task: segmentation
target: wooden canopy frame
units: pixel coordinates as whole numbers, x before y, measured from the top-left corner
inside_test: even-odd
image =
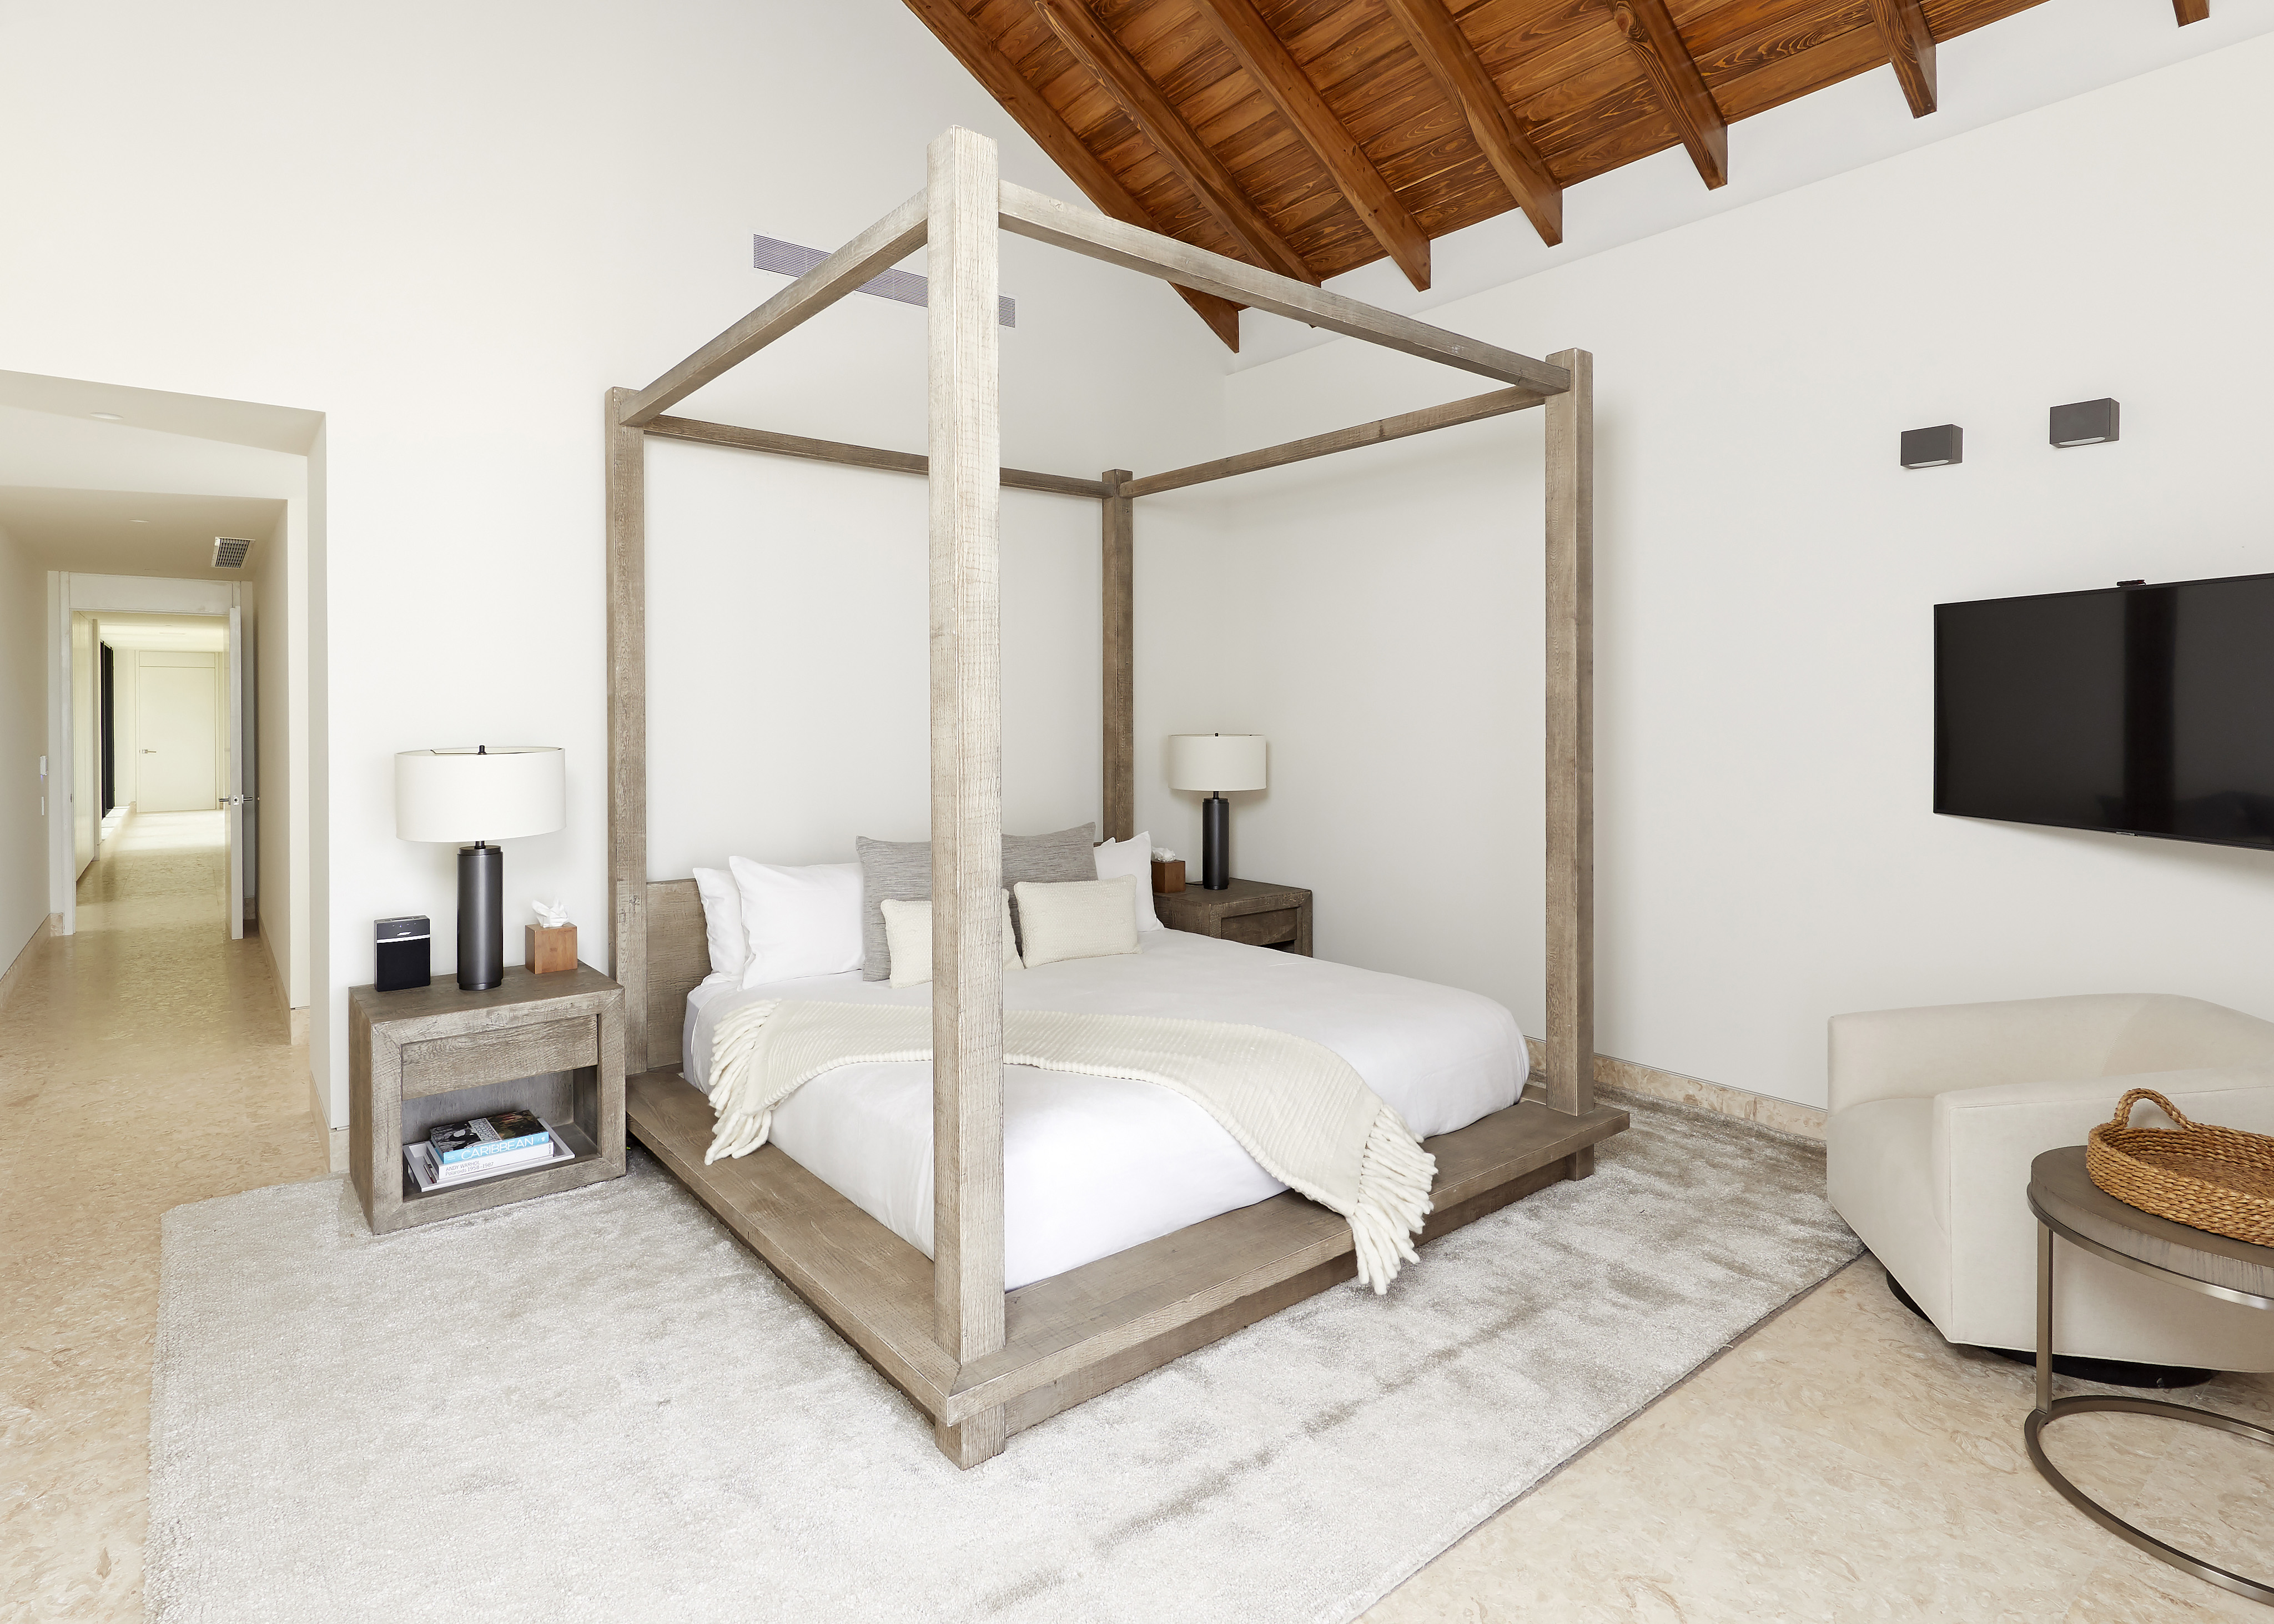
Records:
[[[629,1130],[933,1422],[940,1448],[967,1468],[1000,1451],[1007,1435],[1353,1274],[1352,1241],[1344,1219],[1290,1192],[1006,1294],[1004,1289],[998,509],[1003,486],[1097,500],[1103,515],[1104,819],[1117,838],[1134,834],[1132,609],[1133,504],[1141,497],[1541,405],[1547,408],[1547,1056],[1543,1086],[1472,1126],[1427,1142],[1439,1166],[1425,1241],[1555,1181],[1592,1172],[1594,1145],[1627,1124],[1593,1100],[1591,647],[1592,358],[1576,349],[1541,361],[1447,332],[1000,182],[993,142],[956,128],[930,143],[927,187],[643,390],[612,389],[606,406],[610,847],[613,972],[626,991]],[[929,481],[936,1256],[921,1253],[775,1148],[707,1166],[712,1113],[678,1073],[684,997],[709,969],[694,882],[649,880],[646,840],[644,443],[654,436],[922,475]],[[1495,380],[1494,393],[1141,479],[1121,469],[1088,479],[1002,468],[998,452],[998,232],[1005,230]],[[929,245],[929,456],[666,417],[668,409],[921,246]]]

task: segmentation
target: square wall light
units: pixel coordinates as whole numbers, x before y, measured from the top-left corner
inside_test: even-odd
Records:
[[[1907,469],[1922,469],[1957,464],[1962,462],[1962,429],[1957,425],[1945,425],[1902,432],[1901,439],[1901,464]]]
[[[2117,441],[2119,437],[2119,402],[2111,397],[2055,406],[2050,411],[2050,443],[2058,448]]]

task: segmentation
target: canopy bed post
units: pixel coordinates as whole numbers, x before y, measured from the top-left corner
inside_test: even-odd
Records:
[[[928,186],[642,390],[613,391],[606,415],[611,951],[632,1027],[625,1105],[629,1132],[930,1418],[938,1447],[962,1468],[999,1454],[1007,1436],[1359,1273],[1353,1220],[1289,1190],[1005,1291],[999,491],[1005,485],[1101,503],[1103,816],[1117,838],[1134,836],[1133,511],[1135,498],[1547,405],[1548,1088],[1424,1140],[1436,1168],[1423,1243],[1593,1166],[1593,1146],[1628,1126],[1624,1113],[1592,1101],[1590,642],[1591,360],[1579,350],[1541,362],[1000,183],[993,143],[957,129],[930,146]],[[647,435],[924,477],[929,480],[933,1256],[772,1143],[721,1147],[721,1113],[681,1069],[681,1030],[710,967],[704,909],[693,878],[647,879],[644,440]],[[999,466],[998,237],[1006,231],[1495,380],[1495,392],[1141,479],[1117,469],[1095,480]],[[669,408],[928,242],[929,455],[670,417]]]
[[[644,437],[640,428],[623,423],[624,410],[638,392],[615,387],[608,392],[606,416],[606,563],[609,590],[607,638],[610,941],[612,975],[625,989],[625,1050],[639,1069],[647,1065],[646,928],[647,873],[646,859]]]
[[[1001,1348],[1005,1341],[1003,1207],[1000,749],[997,152],[991,140],[957,128],[938,137],[929,148],[929,417],[931,856],[935,1159],[934,1324],[942,1350],[963,1366]],[[1004,1447],[1005,1422],[999,1404],[953,1423],[936,1422],[938,1444],[960,1466],[972,1466]]]
[[[1100,476],[1110,493],[1102,500],[1103,688],[1103,812],[1105,837],[1125,841],[1135,836],[1133,709],[1133,500],[1120,488],[1133,477],[1130,470],[1109,470]]]
[[[1593,1109],[1594,980],[1593,861],[1592,643],[1593,455],[1592,354],[1569,349],[1548,357],[1551,365],[1568,370],[1570,386],[1546,401],[1546,595],[1547,1096],[1552,1109],[1574,1115]],[[1593,1170],[1593,1145],[1573,1156],[1570,1177],[1582,1177]]]

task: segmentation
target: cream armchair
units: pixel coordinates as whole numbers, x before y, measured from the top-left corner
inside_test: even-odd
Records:
[[[2082,1143],[2129,1086],[2153,1087],[2195,1119],[2274,1134],[2274,1025],[2202,1000],[2164,995],[2103,995],[1875,1011],[1833,1017],[1829,1034],[1828,1193],[1831,1203],[1951,1342],[2021,1350],[2035,1347],[2036,1224],[2024,1199],[2032,1159],[2046,1149]],[[2274,1372],[2274,1315],[2180,1290],[2057,1243],[2055,1283],[2056,1350],[2065,1354],[2242,1372]],[[2152,1107],[2140,1107],[2135,1123],[2167,1126]]]

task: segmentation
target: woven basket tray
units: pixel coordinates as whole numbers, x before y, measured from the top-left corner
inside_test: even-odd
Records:
[[[2098,1188],[2134,1207],[2203,1230],[2261,1245],[2274,1245],[2274,1139],[2228,1127],[2193,1123],[2158,1092],[2135,1088],[2124,1094],[2110,1122],[2092,1128],[2088,1138],[2088,1175]],[[2132,1108],[2143,1099],[2155,1104],[2179,1126],[2172,1130],[2128,1126]]]

